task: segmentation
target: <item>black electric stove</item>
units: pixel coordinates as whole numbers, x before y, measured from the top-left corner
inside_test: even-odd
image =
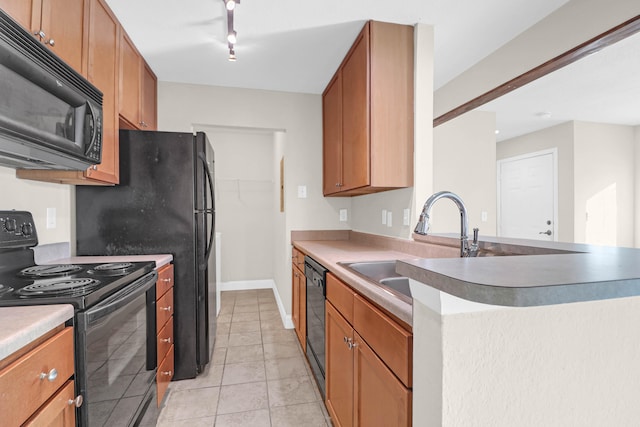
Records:
[[[156,332],[155,283],[157,279],[154,262],[120,262],[116,263],[36,265],[32,248],[38,244],[35,225],[31,213],[22,211],[0,211],[0,307],[51,304],[70,304],[74,306],[74,316],[70,323],[74,328],[75,394],[84,398],[79,400],[76,416],[76,426],[135,426],[148,422],[154,426],[157,415],[155,388],[156,366]]]

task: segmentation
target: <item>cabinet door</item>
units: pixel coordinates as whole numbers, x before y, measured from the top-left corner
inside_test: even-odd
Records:
[[[412,395],[410,390],[406,388],[402,384],[376,355],[360,336],[355,332],[354,363],[354,386],[355,426],[395,426],[399,427],[411,425],[411,404]]]
[[[297,331],[298,338],[301,344],[303,352],[307,353],[306,352],[306,278],[304,274],[299,271],[298,282],[298,293],[299,321],[299,327]]]
[[[140,106],[141,76],[141,58],[133,43],[122,29],[121,31],[120,48],[119,96],[119,114],[133,126],[139,129],[141,120],[139,116]]]
[[[42,7],[40,28],[46,35],[41,41],[77,72],[84,74],[83,63],[83,54],[86,54],[86,50],[87,12],[86,0],[42,0]]]
[[[353,425],[354,386],[353,382],[354,376],[353,352],[348,344],[353,340],[354,333],[351,326],[329,302],[325,303],[326,334],[326,406],[335,426],[346,427]],[[372,425],[384,425],[386,424],[373,423]]]
[[[293,267],[292,272],[292,321],[294,325],[294,330],[295,328],[297,334],[299,326],[299,309],[300,311],[299,302],[299,274],[297,269]]]
[[[354,45],[342,68],[342,90],[343,94],[342,135],[342,185],[341,190],[345,191],[369,185],[370,181],[370,144],[369,133],[370,129],[369,104],[369,81],[370,77],[368,63],[369,42],[368,31],[369,25],[367,24],[360,37]]]
[[[340,191],[342,182],[342,77],[340,71],[329,85],[323,95],[323,194],[326,195],[336,193]]]
[[[70,380],[66,384],[59,392],[44,405],[40,408],[38,412],[24,424],[24,427],[52,426],[61,427],[75,427],[76,423],[75,410],[75,405],[68,402],[75,400],[74,393],[74,381]]]
[[[30,0],[0,0],[0,8],[26,29],[30,31],[32,30],[32,19],[33,13],[38,11],[40,6],[40,0],[34,0],[33,2]],[[39,21],[39,15],[36,20]]]
[[[157,130],[157,79],[155,75],[148,65],[142,59],[142,76],[141,111],[140,111],[142,126],[142,130]]]
[[[118,46],[119,37],[118,32],[118,22],[113,14],[103,0],[91,0],[89,32],[89,44],[88,79],[103,92],[103,148],[101,164],[91,168],[87,172],[87,176],[93,179],[116,184],[119,182],[119,151],[118,128],[118,74],[119,69]]]

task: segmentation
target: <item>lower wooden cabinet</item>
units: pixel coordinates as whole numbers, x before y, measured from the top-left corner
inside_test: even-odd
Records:
[[[292,319],[297,336],[303,351],[306,353],[306,279],[304,273],[304,254],[295,248],[293,248],[292,263]]]
[[[410,375],[407,379],[406,374],[411,372],[412,335],[384,313],[366,301],[354,291],[330,273],[327,278],[326,327],[326,406],[335,426],[412,426],[412,395]],[[363,329],[364,338],[358,329],[358,326]],[[361,319],[367,319],[366,326]]]
[[[162,267],[158,272],[158,278],[156,284],[156,300],[157,354],[158,365],[156,381],[157,387],[157,405],[160,407],[169,383],[172,379],[174,374],[174,331],[173,318],[174,306],[173,299],[174,267],[171,263]]]
[[[73,328],[67,327],[56,333],[40,344],[26,352],[0,371],[0,425],[42,425],[75,426],[75,416],[74,383],[72,379],[74,372]]]

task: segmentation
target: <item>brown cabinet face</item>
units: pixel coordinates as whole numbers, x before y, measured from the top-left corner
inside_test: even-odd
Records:
[[[157,130],[157,79],[155,75],[148,65],[142,61],[143,63],[142,71],[141,96],[141,118],[142,128],[145,130]]]
[[[136,48],[124,31],[125,30],[121,30],[120,49],[120,58],[119,91],[119,114],[137,128],[141,120],[139,116],[140,106],[141,76],[141,58]]]
[[[34,13],[34,5],[35,3],[39,11],[40,4],[40,0],[34,0],[33,2],[30,0],[0,0],[0,8],[9,15],[17,22],[23,26],[26,30],[32,30],[32,16]],[[37,19],[39,22],[39,15]]]
[[[295,331],[303,351],[306,353],[306,288],[305,275],[296,267],[292,267],[292,319]]]
[[[76,423],[75,410],[75,405],[68,403],[75,399],[74,392],[74,380],[69,380],[63,388],[52,398],[31,418],[24,424],[24,427],[49,426],[66,427],[75,427]]]
[[[342,190],[346,191],[366,186],[370,183],[370,172],[369,168],[370,152],[369,139],[369,74],[368,70],[369,54],[369,37],[366,30],[356,42],[342,68],[343,88],[343,119],[342,123],[343,133],[342,151],[343,161],[342,173],[343,177]]]
[[[87,172],[87,176],[96,180],[117,184],[119,180],[118,102],[118,81],[119,69],[118,46],[119,41],[118,22],[106,4],[101,0],[91,0],[89,33],[88,79],[103,92],[103,143],[102,162],[94,168],[90,168]]]
[[[354,332],[351,326],[328,301],[325,306],[326,336],[326,362],[326,401],[327,409],[335,425],[344,427],[353,426],[354,402],[354,376],[353,353],[349,345],[353,340]]]
[[[323,94],[323,195],[352,196],[413,186],[413,120],[414,110],[413,79],[414,66],[413,47],[413,27],[372,21],[366,24]]]
[[[374,425],[406,427],[411,426],[411,413],[412,394],[393,374],[377,356],[360,336],[355,334],[354,358],[355,362],[354,370],[355,386],[355,426],[370,426]]]
[[[338,73],[334,79],[327,88],[323,96],[323,195],[338,193],[341,189],[342,177],[342,74]]]
[[[158,369],[156,378],[157,392],[157,400],[158,408],[161,404],[169,383],[173,377],[174,369],[174,326],[173,322],[174,302],[174,267],[172,263],[159,268],[158,277],[156,284],[156,319],[157,341],[157,353]]]

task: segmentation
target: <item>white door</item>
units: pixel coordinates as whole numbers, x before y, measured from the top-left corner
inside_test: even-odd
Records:
[[[557,209],[556,150],[549,150],[501,160],[498,161],[498,236],[507,237],[546,240],[557,240]]]

